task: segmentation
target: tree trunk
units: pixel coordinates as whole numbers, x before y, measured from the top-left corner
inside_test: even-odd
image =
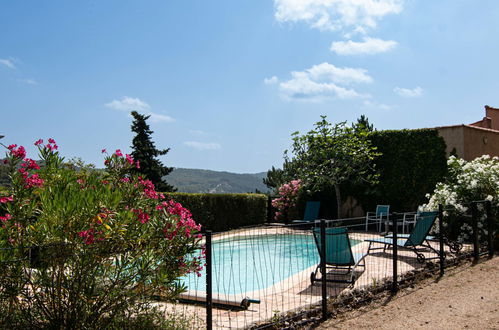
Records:
[[[337,219],[341,219],[341,198],[340,187],[337,183],[335,186],[335,190],[337,205]]]

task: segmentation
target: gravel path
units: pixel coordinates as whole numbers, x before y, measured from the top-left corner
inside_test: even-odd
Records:
[[[499,329],[499,256],[476,265],[469,264],[447,272],[445,276],[438,281],[433,280],[429,283],[423,283],[412,289],[405,289],[395,297],[342,315],[340,319],[330,320],[320,325],[317,329],[475,329]]]

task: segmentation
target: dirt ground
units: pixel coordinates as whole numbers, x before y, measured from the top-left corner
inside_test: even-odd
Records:
[[[490,260],[482,262],[476,265],[469,264],[447,271],[444,277],[439,280],[432,279],[419,284],[413,288],[406,288],[394,296],[354,311],[343,314],[336,319],[331,319],[319,325],[316,329],[499,329],[499,256]]]

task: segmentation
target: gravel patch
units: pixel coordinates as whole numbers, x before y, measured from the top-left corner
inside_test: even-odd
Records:
[[[344,313],[319,325],[316,329],[439,329],[499,329],[499,256],[475,265],[469,263],[454,269],[447,269],[444,277],[437,279],[428,279],[414,286],[403,289],[394,297],[388,296],[356,310]]]

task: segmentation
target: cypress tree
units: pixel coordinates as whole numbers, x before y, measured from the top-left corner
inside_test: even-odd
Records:
[[[136,134],[132,141],[132,157],[140,162],[140,168],[135,170],[139,173],[143,175],[148,179],[152,181],[155,186],[157,191],[164,192],[172,192],[177,190],[173,186],[163,181],[163,177],[169,174],[173,169],[173,167],[165,167],[157,157],[167,154],[171,148],[160,150],[156,148],[154,143],[151,139],[151,134],[153,133],[146,121],[150,116],[143,115],[133,110],[131,113],[134,119],[131,126],[131,130],[136,133]]]

